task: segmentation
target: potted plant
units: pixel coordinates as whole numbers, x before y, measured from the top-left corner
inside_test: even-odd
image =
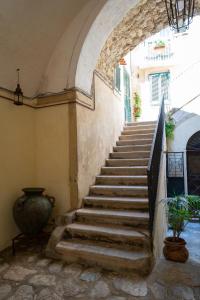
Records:
[[[165,42],[161,40],[157,41],[156,40],[156,45],[154,47],[155,50],[158,50],[166,48],[165,47]]]
[[[169,112],[165,121],[165,128],[166,138],[172,140],[174,138],[175,122],[173,118]]]
[[[136,122],[137,120],[141,115],[141,99],[139,95],[135,92],[134,95],[134,100],[133,98],[134,106],[134,118]]]
[[[185,262],[188,258],[189,254],[187,248],[185,247],[186,243],[184,239],[180,237],[180,236],[184,229],[187,223],[187,222],[190,218],[190,212],[188,206],[188,202],[186,198],[181,196],[174,196],[176,197],[164,199],[166,204],[167,204],[167,211],[168,223],[169,227],[172,231],[172,236],[168,237],[165,238],[164,243],[165,245],[163,249],[163,253],[166,259],[169,260],[179,262]]]

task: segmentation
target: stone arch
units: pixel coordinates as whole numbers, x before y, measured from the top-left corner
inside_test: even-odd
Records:
[[[164,0],[157,0],[123,1],[126,2],[126,9],[129,7],[128,11],[121,21],[115,26],[114,26],[108,22],[106,11],[109,11],[112,8],[112,14],[111,19],[115,12],[116,3],[120,4],[121,0],[110,0],[104,7],[93,24],[86,38],[80,54],[77,66],[76,79],[75,81],[77,86],[90,93],[92,84],[93,72],[96,69],[108,82],[112,83],[114,68],[119,59],[125,55],[148,37],[166,27],[168,23]],[[197,13],[200,9],[200,0],[196,2]],[[98,40],[98,48],[93,44],[94,40]],[[110,33],[110,25],[112,25],[114,29]],[[93,54],[89,61],[88,57],[91,53]],[[92,51],[92,44],[95,49],[95,51]],[[99,31],[98,29],[98,25],[100,25]],[[83,76],[87,76],[84,79]],[[108,9],[108,3],[109,5],[109,10]]]

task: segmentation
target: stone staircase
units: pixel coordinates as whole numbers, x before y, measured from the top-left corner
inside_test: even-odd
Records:
[[[139,123],[130,123],[126,125],[110,156],[106,161],[106,166],[102,167],[101,174],[96,177],[95,185],[90,187],[89,195],[83,199],[83,207],[75,211],[75,217],[72,223],[65,226],[63,238],[56,245],[55,249],[59,257],[69,262],[74,262],[83,263],[92,266],[100,266],[107,269],[118,270],[134,271],[142,274],[146,274],[150,271],[152,263],[151,242],[148,227],[149,218],[148,207],[148,198],[147,175],[146,173],[155,126],[155,122],[141,122]]]

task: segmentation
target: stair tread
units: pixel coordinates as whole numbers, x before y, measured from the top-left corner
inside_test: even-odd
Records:
[[[138,218],[149,219],[149,214],[148,212],[136,211],[138,210],[132,211],[124,210],[106,209],[88,208],[83,208],[79,209],[75,212],[79,215],[95,215],[109,217],[107,216],[114,217],[123,217],[134,218]]]
[[[111,178],[124,179],[128,178],[126,179],[139,179],[137,178],[146,179],[147,177],[147,175],[97,175],[96,178],[106,178],[104,179]]]
[[[115,166],[117,167],[111,166],[105,166],[101,168],[105,169],[103,168],[112,169],[132,169],[130,170],[137,169],[147,169],[147,166],[141,166],[143,165],[139,166]],[[122,160],[121,158],[120,160]]]
[[[147,186],[139,185],[92,185],[91,188],[96,188],[100,189],[98,188],[107,189],[131,189],[129,190],[134,189],[142,189],[147,190]]]
[[[115,235],[121,235],[125,236],[130,237],[147,238],[149,235],[148,231],[144,229],[137,230],[129,227],[127,226],[105,226],[98,224],[100,225],[95,224],[95,225],[79,223],[73,223],[68,225],[67,225],[66,229],[85,231],[95,232],[104,234]]]
[[[86,200],[91,200],[95,199],[94,200],[104,201],[108,200],[106,201],[121,202],[133,202],[131,203],[138,202],[147,202],[148,204],[148,198],[144,198],[128,197],[117,197],[97,196],[93,195],[95,196],[87,196],[83,198]]]
[[[135,250],[134,252],[134,249],[129,250],[119,249],[112,247],[110,242],[106,247],[106,243],[104,243],[104,246],[99,243],[95,242],[91,243],[87,240],[81,240],[74,238],[76,239],[68,240],[62,240],[62,241],[58,243],[56,247],[57,251],[61,251],[65,249],[68,249],[74,252],[73,253],[77,252],[80,253],[87,253],[94,254],[99,256],[120,258],[126,260],[131,260],[133,261],[139,259],[146,258],[150,256],[150,254],[147,250],[143,249]]]

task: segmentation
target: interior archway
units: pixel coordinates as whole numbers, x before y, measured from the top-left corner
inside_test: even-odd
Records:
[[[196,195],[200,195],[200,131],[198,131],[189,138],[187,145],[187,167],[188,185],[188,194]]]

